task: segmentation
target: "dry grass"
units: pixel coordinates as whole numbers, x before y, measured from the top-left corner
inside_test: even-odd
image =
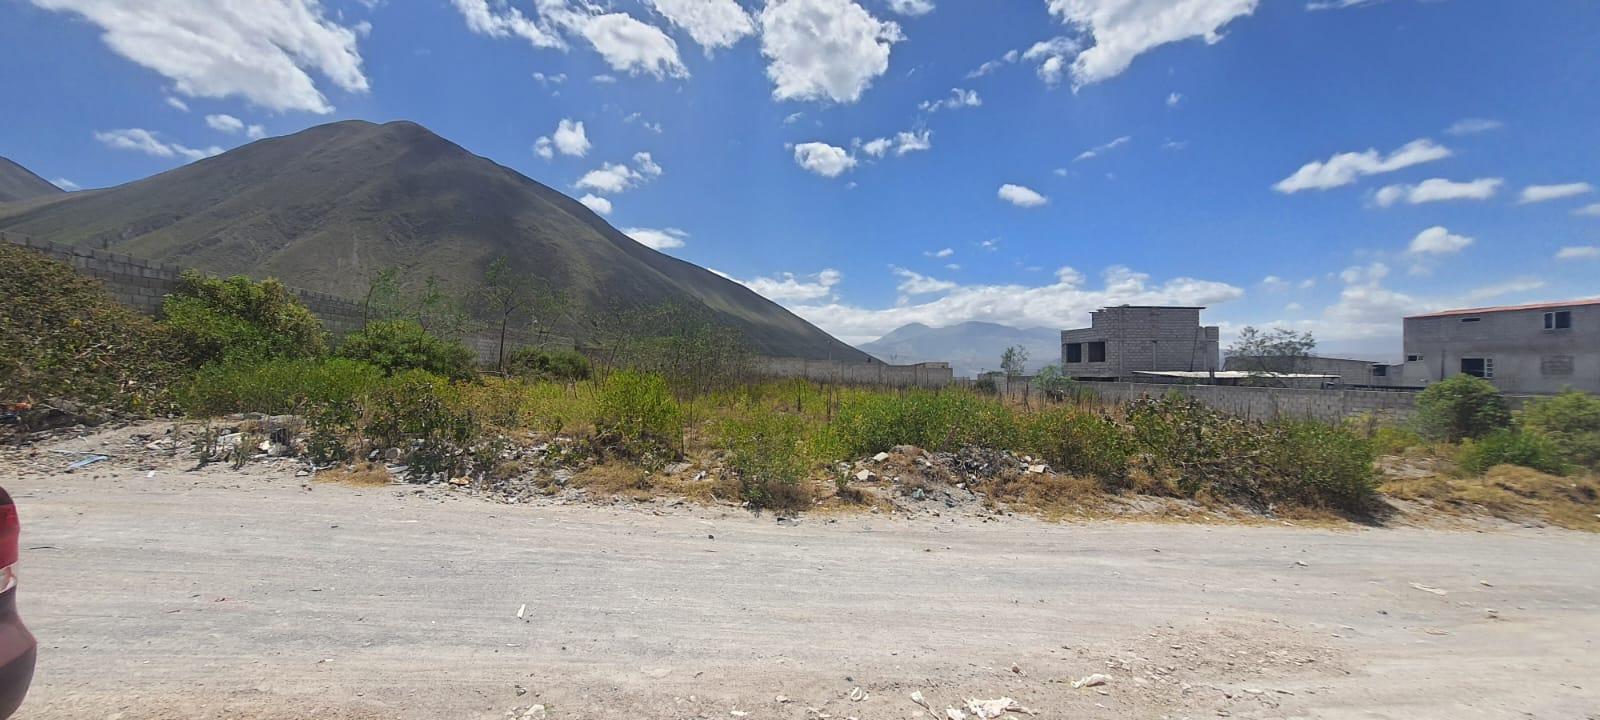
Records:
[[[1566,477],[1556,476],[1517,466],[1502,465],[1492,468],[1481,477],[1459,477],[1440,473],[1390,479],[1380,486],[1380,492],[1391,497],[1425,503],[1434,509],[1461,514],[1482,514],[1517,522],[1536,519],[1570,529],[1600,532],[1600,479],[1592,475]]]
[[[393,478],[384,464],[369,462],[364,462],[348,466],[340,466],[317,473],[313,479],[318,482],[334,483],[362,487],[371,487],[388,485],[393,482]]]

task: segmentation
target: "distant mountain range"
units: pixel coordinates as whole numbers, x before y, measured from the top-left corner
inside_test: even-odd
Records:
[[[4,203],[32,199],[38,197],[63,194],[64,191],[18,164],[4,157],[0,157],[0,203]]]
[[[399,267],[403,283],[418,284],[432,274],[454,289],[478,287],[490,263],[503,256],[514,269],[569,293],[581,318],[615,307],[644,306],[671,300],[703,304],[718,321],[741,330],[756,351],[770,355],[865,362],[867,356],[736,282],[639,244],[566,195],[466,150],[414,123],[346,121],[317,126],[289,136],[265,139],[148,178],[112,188],[65,193],[8,160],[0,168],[0,229],[65,244],[86,245],[220,273],[279,278],[288,284],[359,299],[381,269]],[[581,336],[583,325],[574,321],[573,333]]]
[[[1060,357],[1060,330],[1046,328],[1021,329],[995,323],[971,321],[939,328],[914,323],[903,326],[874,341],[857,346],[862,350],[890,363],[903,364],[932,361],[949,361],[957,376],[975,376],[983,371],[999,369],[1002,352],[1009,346],[1020,345],[1028,350],[1030,357],[1026,367],[1030,371],[1046,365],[1059,363]]]

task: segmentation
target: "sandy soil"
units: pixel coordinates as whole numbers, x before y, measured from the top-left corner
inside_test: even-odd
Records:
[[[811,516],[781,522],[728,507],[503,505],[405,486],[357,487],[306,482],[290,465],[192,471],[188,460],[120,457],[67,474],[68,455],[0,452],[0,482],[17,498],[23,519],[20,604],[41,645],[38,674],[21,718],[861,718],[940,718],[969,699],[1011,698],[1046,717],[1600,718],[1600,537],[1555,530],[1323,529],[1132,523],[1051,524],[1015,517],[985,523],[957,517]],[[52,449],[116,447],[94,437],[57,443]],[[1095,673],[1111,676],[1103,686],[1075,689],[1069,681]]]

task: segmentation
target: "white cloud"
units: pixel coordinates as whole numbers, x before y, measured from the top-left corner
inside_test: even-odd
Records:
[[[923,253],[925,256],[942,259],[952,256],[955,251],[951,248],[947,247],[936,251],[927,251]]]
[[[1459,136],[1481,133],[1501,128],[1504,124],[1499,120],[1480,118],[1465,118],[1454,123],[1444,131],[1448,134]]]
[[[779,100],[816,100],[855,103],[874,79],[887,71],[892,44],[904,39],[899,27],[895,22],[880,21],[859,5],[849,0],[769,0],[759,16],[762,33],[762,53],[768,60],[767,74],[774,84],[773,97]]]
[[[1021,55],[1022,59],[1040,64],[1036,70],[1039,77],[1049,85],[1059,84],[1067,69],[1067,57],[1077,54],[1081,47],[1077,40],[1063,35],[1043,41],[1037,42]]]
[[[566,73],[559,73],[551,75],[541,72],[535,72],[531,75],[539,84],[547,86],[553,84],[559,84],[564,83],[567,78]]]
[[[617,77],[607,74],[599,74],[592,76],[591,81],[597,84],[614,84],[618,82]]]
[[[583,121],[575,122],[569,119],[563,119],[558,122],[558,127],[551,137],[554,148],[563,155],[580,157],[585,156],[592,146],[587,137]]]
[[[1573,215],[1600,217],[1600,203],[1595,203],[1573,210]]]
[[[999,69],[1005,65],[1017,62],[1020,56],[1018,50],[1011,50],[1004,54],[1000,59],[988,61],[966,74],[966,79],[973,79],[985,76]]]
[[[1384,2],[1387,0],[1315,0],[1306,4],[1305,8],[1308,11],[1315,11],[1334,10],[1365,6]]]
[[[602,167],[588,172],[574,185],[578,188],[604,194],[612,194],[619,193],[663,174],[662,168],[654,162],[650,153],[640,152],[633,155],[634,167],[630,167],[624,164],[602,163]]]
[[[648,228],[623,228],[622,232],[638,242],[655,250],[662,250],[683,247],[685,238],[689,237],[688,232],[675,228],[652,229]]]
[[[530,19],[506,0],[451,0],[473,32],[497,38],[520,37],[536,48],[567,48],[562,33],[581,36],[615,71],[664,77],[687,77],[688,73],[679,56],[675,41],[658,28],[620,12],[605,13],[602,8],[584,2],[576,6],[568,0],[536,0],[538,20]]]
[[[1281,292],[1288,289],[1291,284],[1275,275],[1267,275],[1261,282],[1262,287],[1269,292]]]
[[[216,155],[222,153],[222,148],[214,146],[203,149],[190,148],[178,143],[161,141],[153,131],[136,128],[112,130],[94,133],[95,139],[111,148],[140,152],[157,157],[168,158],[180,157],[193,161]]]
[[[519,37],[527,41],[536,48],[566,48],[565,43],[557,33],[543,24],[527,18],[522,12],[503,0],[452,0],[453,4],[464,17],[470,30],[476,33],[497,38]]]
[[[57,178],[51,182],[61,189],[69,192],[81,189],[80,185],[66,178]]]
[[[1442,226],[1432,226],[1422,231],[1414,237],[1409,246],[1407,252],[1414,255],[1447,255],[1454,254],[1473,244],[1475,239],[1465,236],[1451,233]]]
[[[1593,186],[1586,182],[1569,183],[1550,185],[1534,185],[1525,187],[1520,194],[1519,204],[1528,204],[1568,198],[1593,192]]]
[[[785,125],[789,125],[799,121],[804,117],[804,112],[797,111],[786,116],[782,122]]]
[[[1176,107],[1183,101],[1183,95],[1176,92],[1170,92],[1166,100],[1166,105],[1169,107]]]
[[[820,142],[808,142],[794,145],[794,158],[796,163],[806,170],[825,177],[834,178],[856,166],[856,158],[843,148]]]
[[[1094,158],[1105,152],[1116,148],[1131,142],[1131,136],[1121,136],[1102,145],[1092,148],[1081,153],[1075,158],[1074,162],[1088,160]]]
[[[992,252],[997,250],[999,245],[998,239],[987,239],[978,243],[979,247],[985,250]]]
[[[609,199],[591,194],[586,194],[578,199],[580,203],[584,205],[594,212],[601,215],[609,215],[613,210],[613,204]]]
[[[893,140],[889,138],[877,138],[866,142],[860,146],[861,151],[872,157],[883,157],[893,146]]]
[[[933,11],[936,5],[930,0],[888,0],[888,4],[891,10],[898,14],[912,17],[925,15]]]
[[[1487,200],[1495,195],[1504,182],[1502,178],[1481,178],[1465,182],[1456,182],[1441,178],[1431,178],[1414,185],[1396,184],[1386,186],[1374,192],[1374,200],[1378,206],[1387,207],[1401,201],[1414,205],[1424,203],[1457,200]]]
[[[1567,246],[1559,249],[1554,257],[1559,260],[1589,260],[1600,259],[1600,246]]]
[[[1308,162],[1293,174],[1274,185],[1274,189],[1281,193],[1288,194],[1305,190],[1324,190],[1351,184],[1361,177],[1385,173],[1449,157],[1453,152],[1425,138],[1413,141],[1385,156],[1374,149],[1336,154],[1325,161]]]
[[[204,118],[207,125],[213,129],[218,131],[232,134],[237,133],[244,129],[245,124],[240,120],[233,116],[225,114],[209,114]]]
[[[31,0],[36,6],[52,11],[76,13],[103,30],[102,40],[116,53],[171,80],[177,92],[190,97],[217,98],[239,96],[270,110],[330,113],[334,109],[311,76],[314,71],[344,91],[361,94],[368,90],[355,30],[324,17],[322,5],[315,0],[255,0],[219,7],[214,0],[164,0],[160,2],[127,2],[120,0]]]
[[[842,274],[837,270],[829,268],[808,276],[798,276],[793,273],[785,272],[774,278],[758,277],[751,280],[735,280],[761,295],[776,302],[814,301],[830,297],[833,293],[833,289],[842,279]]]
[[[1410,295],[1385,288],[1382,283],[1389,274],[1389,268],[1380,262],[1348,268],[1340,274],[1345,283],[1336,302],[1325,309],[1318,320],[1297,321],[1297,326],[1314,331],[1320,340],[1342,340],[1372,338],[1391,338],[1398,345],[1404,316],[1453,308],[1467,307],[1495,297],[1544,288],[1544,282],[1534,278],[1519,278],[1447,296],[1427,298]]]
[[[946,292],[958,287],[957,283],[935,279],[904,268],[894,267],[891,271],[902,279],[897,286],[897,291],[904,297],[908,297]]]
[[[1041,206],[1048,202],[1047,198],[1034,190],[1025,186],[1007,183],[1002,185],[996,194],[1000,199],[1018,207],[1029,208]]]
[[[169,95],[164,97],[165,103],[171,107],[185,113],[189,112],[190,110],[189,106],[183,100]]]
[[[542,136],[536,139],[533,148],[534,153],[545,160],[551,160],[554,156],[554,150],[552,140],[547,136]]]
[[[686,31],[695,42],[708,50],[731,46],[743,38],[754,33],[755,29],[752,19],[735,0],[646,0],[670,22]]]
[[[1104,271],[1102,288],[1084,288],[1085,276],[1071,268],[1058,269],[1054,283],[1042,286],[1006,285],[957,285],[933,292],[926,301],[915,302],[909,297],[889,308],[871,309],[841,302],[790,304],[789,309],[847,342],[866,342],[913,321],[939,327],[972,320],[998,322],[1010,325],[1067,328],[1087,325],[1089,312],[1104,306],[1121,304],[1158,305],[1212,305],[1241,297],[1244,291],[1228,284],[1187,278],[1176,278],[1163,283],[1153,283],[1149,275],[1118,266]]]
[[[1209,45],[1222,40],[1221,28],[1236,18],[1251,15],[1259,0],[1046,0],[1049,12],[1093,38],[1094,44],[1076,55],[1070,67],[1074,89],[1117,76],[1127,68],[1137,56],[1161,45],[1200,37]],[[1059,78],[1062,55],[1054,55],[1058,67],[1052,71]],[[1039,73],[1050,83],[1042,65]]]
[[[606,60],[613,70],[635,75],[648,74],[657,77],[688,77],[689,73],[679,57],[676,42],[659,29],[623,13],[590,14],[586,13],[573,13],[568,25],[587,39],[595,50]]]
[[[253,140],[266,137],[266,131],[263,125],[257,124],[251,124],[246,127],[246,137]]]
[[[982,105],[981,99],[976,91],[957,88],[951,88],[951,96],[938,100],[930,100],[920,103],[919,109],[929,112],[936,112],[942,109],[958,109],[966,107],[978,107]]]
[[[897,156],[902,156],[911,152],[931,150],[931,131],[924,129],[916,131],[902,131],[896,134],[894,141],[894,151]]]

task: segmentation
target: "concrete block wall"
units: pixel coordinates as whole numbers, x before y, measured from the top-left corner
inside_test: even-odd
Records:
[[[755,358],[753,370],[758,375],[771,378],[804,378],[817,382],[898,387],[940,388],[954,383],[953,369],[946,363],[924,363],[912,365],[890,365],[882,363],[847,363],[836,361],[770,357],[763,356]]]

